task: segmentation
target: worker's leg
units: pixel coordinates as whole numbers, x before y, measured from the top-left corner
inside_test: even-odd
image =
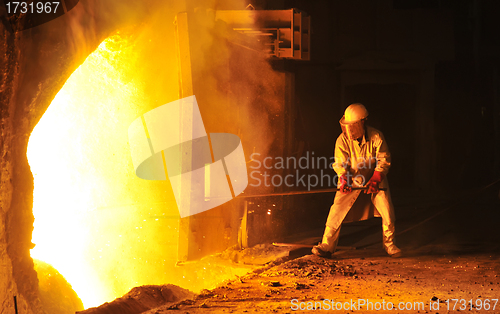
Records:
[[[395,244],[395,218],[394,209],[391,198],[390,191],[389,190],[385,191],[379,191],[378,193],[374,194],[372,199],[373,203],[382,217],[383,244],[386,251],[390,256],[396,257],[401,255],[401,251]]]
[[[313,247],[312,253],[319,256],[326,257],[330,256],[334,252],[338,242],[341,224],[345,217],[356,200],[360,192],[351,192],[353,193],[345,194],[338,193],[335,197],[334,204],[331,206],[324,233],[321,243]]]
[[[340,230],[340,227],[336,229],[333,229],[327,226],[326,226],[322,240],[318,245],[313,247],[312,253],[318,256],[325,257],[329,257],[334,252],[338,242]]]

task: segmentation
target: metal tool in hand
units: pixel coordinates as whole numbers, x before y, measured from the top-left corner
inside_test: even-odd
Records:
[[[245,193],[240,194],[239,198],[252,197],[261,197],[276,196],[297,195],[307,194],[324,193],[341,191],[337,188],[332,188],[328,189],[323,189],[307,191],[297,191],[278,193],[263,194],[253,195],[245,195]],[[352,187],[352,190],[366,190],[369,188],[367,187]],[[388,189],[386,188],[381,188],[378,190],[382,191],[386,191]]]

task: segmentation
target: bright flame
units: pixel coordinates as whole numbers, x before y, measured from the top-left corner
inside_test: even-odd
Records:
[[[176,268],[179,237],[179,215],[169,181],[154,181],[142,180],[135,175],[128,143],[128,128],[131,122],[145,112],[178,98],[178,68],[172,36],[166,36],[173,25],[165,22],[160,14],[156,24],[133,39],[117,34],[104,41],[69,78],[32,132],[28,146],[28,158],[34,178],[34,195],[33,212],[35,217],[33,241],[37,245],[31,252],[32,257],[50,264],[59,271],[73,287],[86,308],[96,306],[122,296],[134,287],[147,284],[175,284],[195,292],[215,287],[220,282],[248,272],[248,267],[235,267],[208,260]]]
[[[124,271],[117,263],[127,263],[127,259],[138,259],[145,263],[167,258],[175,259],[176,248],[170,247],[168,254],[149,249],[146,256],[140,249],[157,237],[159,228],[175,231],[177,224],[175,203],[171,206],[165,182],[149,182],[136,178],[131,163],[127,139],[128,124],[140,114],[148,100],[134,74],[137,62],[137,47],[119,35],[114,35],[102,43],[70,77],[55,98],[32,133],[28,147],[28,157],[35,183],[33,211],[35,217],[33,240],[36,246],[31,252],[32,257],[50,263],[68,280],[84,303],[85,307],[96,306],[120,296],[136,285],[140,283],[135,275],[126,273],[104,275],[113,269]],[[172,219],[168,220],[157,218],[165,216],[166,211]],[[122,219],[120,224],[114,223],[118,218]]]

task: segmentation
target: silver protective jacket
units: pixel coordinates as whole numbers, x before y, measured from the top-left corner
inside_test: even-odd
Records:
[[[361,142],[354,140],[350,140],[342,133],[337,139],[335,147],[335,160],[333,167],[339,177],[345,175],[350,177],[349,182],[352,182],[353,187],[360,187],[365,185],[372,176],[374,171],[378,171],[387,174],[391,165],[391,157],[388,146],[382,133],[374,128],[367,126],[365,134]],[[393,224],[395,219],[393,205],[391,199],[387,177],[385,177],[379,186],[382,188],[387,188],[387,191],[381,191],[371,194],[366,194],[360,190],[345,194],[337,192],[326,224],[329,228],[338,229],[342,222],[350,222],[363,220],[374,217],[383,217],[383,225]]]

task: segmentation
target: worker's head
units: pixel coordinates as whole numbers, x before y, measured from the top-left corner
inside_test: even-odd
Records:
[[[368,116],[368,112],[362,104],[358,103],[354,103],[347,107],[345,111],[344,115],[340,121],[340,124],[343,132],[348,139],[353,140],[361,138],[364,134],[365,130],[364,125],[366,120]]]

